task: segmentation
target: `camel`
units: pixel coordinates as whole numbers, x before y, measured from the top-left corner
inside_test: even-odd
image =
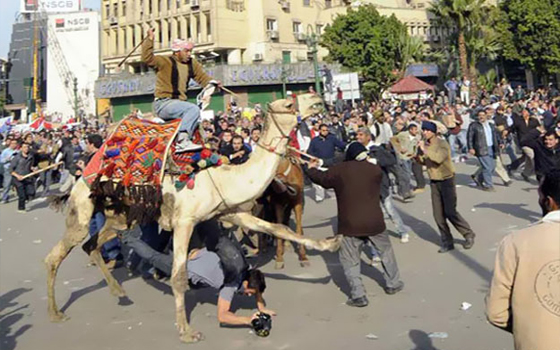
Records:
[[[185,293],[188,289],[187,268],[186,263],[189,243],[194,226],[199,222],[213,218],[254,231],[267,233],[275,237],[295,242],[309,248],[324,251],[336,251],[340,245],[339,237],[316,240],[300,237],[284,225],[269,223],[250,214],[247,209],[264,191],[273,179],[280,161],[287,151],[288,133],[298,124],[293,102],[286,100],[278,100],[269,104],[262,135],[258,146],[246,163],[234,166],[228,165],[206,169],[197,174],[195,188],[176,190],[173,175],[166,174],[161,185],[162,198],[161,215],[158,220],[159,225],[166,230],[173,231],[173,267],[170,281],[175,299],[176,322],[181,341],[189,343],[197,342],[203,339],[203,335],[191,328],[187,321],[185,306]],[[90,197],[91,192],[84,179],[80,179],[73,188],[68,198],[65,233],[44,260],[47,270],[48,310],[51,321],[60,322],[68,319],[66,315],[58,309],[55,298],[55,281],[57,272],[60,265],[74,247],[84,241],[88,234],[88,226],[94,210],[94,205]],[[97,244],[90,255],[100,268],[112,294],[121,297],[127,296],[125,291],[107,269],[97,249],[113,232],[127,228],[126,217],[106,209],[107,222],[100,232]],[[299,106],[303,119],[315,112],[312,99]]]
[[[277,170],[277,174],[268,191],[267,204],[272,207],[275,217],[275,222],[288,225],[292,210],[295,214],[296,232],[298,235],[303,237],[303,221],[304,187],[304,175],[300,164],[293,155],[289,155],[281,160]],[[278,237],[277,242],[275,261],[275,269],[284,269],[284,255],[285,241]],[[306,267],[310,264],[303,245],[299,245],[298,252],[301,267]]]

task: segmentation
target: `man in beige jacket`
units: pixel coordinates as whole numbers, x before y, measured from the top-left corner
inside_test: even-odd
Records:
[[[514,334],[515,350],[560,350],[560,170],[555,170],[545,176],[539,188],[539,203],[546,214],[541,221],[530,227],[506,236],[501,243],[496,258],[494,274],[486,301],[488,319],[492,324]]]

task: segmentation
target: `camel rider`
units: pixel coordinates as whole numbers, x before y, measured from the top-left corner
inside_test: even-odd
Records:
[[[258,318],[259,312],[271,315],[275,315],[274,311],[266,309],[263,294],[266,287],[264,276],[262,272],[256,269],[250,269],[244,258],[238,243],[223,233],[219,223],[215,220],[209,220],[198,224],[193,232],[189,246],[189,251],[187,264],[188,278],[192,288],[207,287],[218,289],[217,318],[220,324],[237,326],[242,325],[251,326],[252,320]],[[122,238],[122,242],[137,254],[166,275],[171,276],[173,260],[172,254],[160,253],[142,240],[146,235],[137,229],[125,232]],[[232,301],[235,294],[242,294],[248,296],[255,296],[258,312],[249,317],[237,315],[230,310]],[[158,235],[157,231],[148,233],[150,235]]]
[[[199,85],[204,87],[210,83],[212,78],[205,73],[201,64],[191,57],[194,45],[190,42],[179,39],[174,40],[171,47],[173,54],[169,56],[154,56],[154,34],[153,29],[148,29],[148,36],[142,45],[142,61],[156,70],[155,100],[153,106],[156,113],[162,120],[182,119],[177,138],[177,152],[193,151],[202,147],[192,143],[191,138],[200,119],[200,109],[194,104],[187,101],[187,91],[190,79],[194,79]]]

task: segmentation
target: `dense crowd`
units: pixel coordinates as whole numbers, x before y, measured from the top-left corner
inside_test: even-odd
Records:
[[[453,162],[465,162],[469,156],[478,158],[481,166],[472,174],[473,184],[487,191],[494,191],[492,175],[495,170],[505,186],[511,184],[511,175],[525,163],[521,176],[527,182],[534,173],[539,178],[550,169],[559,166],[560,104],[558,91],[553,86],[526,92],[520,85],[513,89],[504,81],[490,94],[484,89],[467,103],[468,95],[462,88],[466,84],[452,79],[445,84],[447,95],[443,92],[419,101],[384,101],[365,104],[359,102],[353,105],[338,102],[322,115],[316,115],[301,123],[292,135],[292,145],[322,160],[325,167],[336,163],[346,144],[355,141],[366,142],[366,147],[395,160],[388,166],[386,183],[405,201],[409,201],[417,193],[423,191],[426,184],[421,166],[417,159],[419,152],[418,144],[422,141],[421,125],[424,120],[436,122],[438,135],[445,138],[450,145]],[[48,195],[52,183],[68,183],[68,177],[78,178],[89,159],[107,136],[107,125],[96,123],[78,125],[73,129],[32,131],[20,134],[9,132],[2,136],[2,151],[0,160],[3,171],[1,202],[10,201],[10,190],[12,186],[16,189],[20,210],[25,210],[25,201],[33,197],[37,189],[42,189],[42,196]],[[240,109],[234,101],[225,112],[218,112],[214,120],[203,120],[201,125],[209,145],[213,150],[228,157],[233,165],[246,161],[258,142],[264,121],[262,111],[258,105],[253,109]],[[23,176],[59,162],[63,165],[21,180]],[[316,185],[315,199],[320,202],[324,197],[324,191]],[[460,90],[462,100],[458,99],[456,90]],[[502,162],[502,153],[509,160]]]

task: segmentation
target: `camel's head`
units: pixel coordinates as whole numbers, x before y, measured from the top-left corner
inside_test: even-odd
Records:
[[[318,114],[324,111],[323,101],[319,95],[312,93],[297,95],[297,100],[300,114],[302,119],[305,119],[313,115]]]
[[[295,107],[295,103],[289,100],[284,99],[280,99],[270,103],[267,106],[267,112],[272,115],[272,116],[284,133],[287,134],[297,125],[297,113]]]

